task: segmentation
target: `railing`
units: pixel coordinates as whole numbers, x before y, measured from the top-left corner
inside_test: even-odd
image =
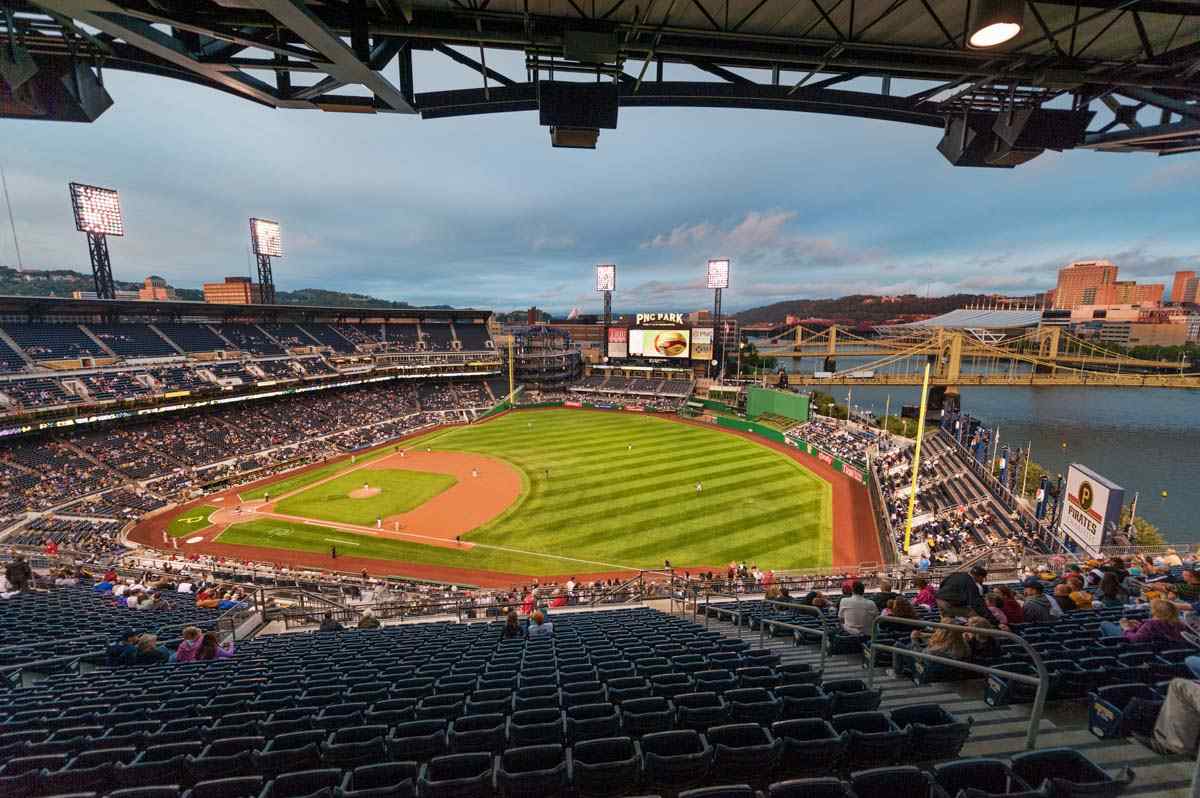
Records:
[[[798,633],[807,636],[815,636],[819,639],[820,655],[820,671],[824,673],[826,662],[829,636],[826,616],[821,610],[813,606],[769,599],[765,599],[763,603],[782,607],[805,614],[815,614],[820,622],[820,630],[816,631],[809,627],[777,620],[770,620],[760,619],[760,629],[759,648],[765,647],[765,635],[767,626],[791,629],[794,634]]]
[[[735,603],[735,609],[733,613],[737,620],[738,635],[739,639],[743,637],[743,622],[744,614],[741,608],[741,599],[738,594],[734,593],[730,594],[725,594],[717,593],[709,590],[705,592],[704,614],[705,620],[705,628],[708,629],[710,616],[709,611],[710,598],[715,595],[719,598],[732,598]],[[694,604],[698,604],[698,590],[694,595]]]
[[[972,627],[891,616],[877,616],[872,624],[870,640],[870,649],[866,666],[868,673],[868,688],[873,687],[875,674],[875,660],[877,651],[891,652],[894,656],[901,655],[990,676],[996,675],[1012,681],[1033,685],[1037,688],[1030,715],[1030,720],[1026,738],[1026,750],[1035,749],[1041,720],[1050,684],[1050,675],[1040,655],[1025,639],[1014,633],[986,627]],[[1034,676],[1006,671],[997,668],[945,657],[914,649],[878,643],[879,625],[889,623],[916,628],[943,629],[958,632],[968,632],[972,635],[989,636],[1014,641],[1022,646],[1030,655],[1038,675]]]

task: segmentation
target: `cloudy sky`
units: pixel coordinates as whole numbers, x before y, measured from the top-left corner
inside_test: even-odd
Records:
[[[269,110],[195,85],[109,71],[105,82],[117,103],[91,126],[2,120],[4,162],[26,266],[88,268],[85,241],[73,228],[66,186],[71,179],[120,189],[128,236],[110,243],[116,277],[135,281],[154,272],[183,287],[248,271],[246,218],[253,215],[281,220],[287,257],[274,267],[282,289],[324,287],[419,303],[511,309],[535,304],[553,311],[599,309],[591,287],[593,263],[618,263],[617,309],[687,310],[708,305],[710,294],[701,288],[705,259],[726,255],[734,261],[725,308],[736,310],[796,297],[825,297],[856,293],[1032,292],[1052,286],[1055,268],[1072,259],[1106,257],[1118,263],[1125,278],[1166,281],[1175,268],[1200,266],[1195,186],[1200,179],[1200,155],[1171,158],[1091,153],[1047,154],[1016,170],[952,169],[936,151],[937,130],[830,116],[706,109],[621,109],[619,130],[602,132],[598,151],[554,150],[532,112],[441,120]],[[418,91],[475,84],[473,78],[439,55],[417,63]],[[15,264],[11,237],[6,224],[0,227],[0,264]]]

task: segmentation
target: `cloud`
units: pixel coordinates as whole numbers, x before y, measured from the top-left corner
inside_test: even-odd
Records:
[[[676,249],[688,247],[698,244],[706,240],[713,231],[713,227],[705,221],[692,225],[681,225],[672,229],[669,233],[656,235],[652,239],[642,242],[641,248],[663,248]]]

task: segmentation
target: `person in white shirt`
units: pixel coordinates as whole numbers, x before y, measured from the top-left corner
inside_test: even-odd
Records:
[[[126,584],[122,582],[118,582],[113,585],[112,594],[115,597],[121,597],[125,595],[125,593],[129,591],[130,587]]]
[[[177,593],[185,593],[189,594],[193,592],[193,584],[189,581],[184,581],[179,584],[177,588]]]
[[[874,602],[865,598],[865,590],[863,584],[859,581],[855,581],[852,586],[852,595],[842,598],[838,606],[838,618],[845,630],[852,634],[866,634],[869,630],[879,611]]]

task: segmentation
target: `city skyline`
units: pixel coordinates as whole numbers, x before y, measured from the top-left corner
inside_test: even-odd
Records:
[[[727,255],[733,262],[725,306],[730,312],[789,299],[869,294],[1033,294],[1054,287],[1056,270],[1075,260],[1110,259],[1129,280],[1170,284],[1174,271],[1200,267],[1200,235],[1186,199],[1200,172],[1200,159],[1050,152],[1018,171],[955,169],[934,152],[936,133],[901,125],[818,115],[694,109],[629,109],[595,152],[553,150],[527,113],[435,121],[265,109],[187,84],[119,72],[108,75],[117,104],[91,126],[4,120],[10,144],[5,162],[24,262],[29,268],[87,268],[86,244],[71,223],[66,184],[74,179],[121,190],[128,236],[111,242],[114,276],[131,283],[155,273],[184,288],[248,273],[246,219],[255,215],[280,219],[286,256],[275,265],[279,289],[328,288],[414,303],[513,308],[534,304],[554,312],[599,307],[591,277],[594,263],[617,262],[620,306],[704,307],[712,297],[702,286],[706,258]],[[16,263],[10,233],[0,225],[0,262]]]

